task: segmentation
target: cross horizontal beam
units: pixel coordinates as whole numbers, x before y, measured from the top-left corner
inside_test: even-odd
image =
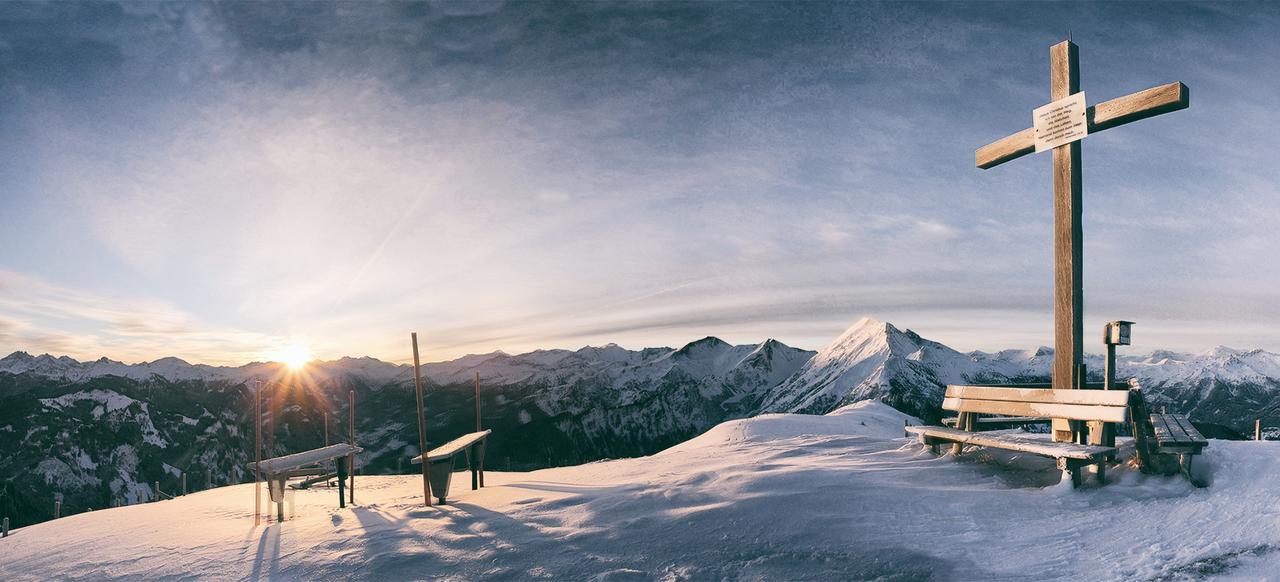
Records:
[[[1189,104],[1189,88],[1181,82],[1173,82],[1107,101],[1087,109],[1086,117],[1090,134],[1157,115],[1187,108]],[[1028,128],[976,149],[975,160],[977,168],[987,169],[1034,152],[1035,148],[1034,128]]]

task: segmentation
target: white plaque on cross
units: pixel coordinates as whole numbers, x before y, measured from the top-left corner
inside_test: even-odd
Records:
[[[1038,153],[1082,139],[1088,134],[1086,115],[1085,92],[1079,92],[1033,110],[1033,125],[1035,136],[1035,151]]]

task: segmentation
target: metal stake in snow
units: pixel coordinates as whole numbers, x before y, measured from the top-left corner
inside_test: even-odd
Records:
[[[1149,117],[1188,108],[1190,91],[1181,81],[1159,86],[1085,108],[1079,85],[1078,46],[1069,40],[1050,47],[1052,104],[1036,110],[1033,126],[979,148],[974,153],[977,168],[987,169],[1030,153],[1052,148],[1053,154],[1054,212],[1054,301],[1055,353],[1051,386],[1055,389],[1076,389],[1084,386],[1082,323],[1082,184],[1081,139],[1087,135]],[[1074,433],[1066,420],[1054,419],[1054,441],[1071,441]]]
[[[426,443],[424,399],[420,371],[419,353],[416,332],[412,332],[411,337],[412,348],[414,359],[414,374],[418,413],[418,420],[420,452],[425,455],[427,451]],[[422,465],[422,471],[424,498],[424,505],[428,507],[432,506],[430,481],[428,475],[429,463],[425,462]]]

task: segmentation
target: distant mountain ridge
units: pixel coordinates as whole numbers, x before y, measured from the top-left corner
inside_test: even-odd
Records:
[[[886,322],[864,317],[819,352],[793,348],[775,340],[735,346],[710,336],[676,348],[626,349],[613,344],[570,350],[540,350],[516,355],[494,352],[423,365],[429,445],[475,429],[473,375],[482,377],[483,426],[493,429],[487,457],[492,468],[526,469],[656,453],[727,420],[771,412],[825,413],[855,401],[878,400],[917,417],[936,421],[946,383],[1047,381],[1054,351],[1048,348],[963,353]],[[257,362],[235,367],[206,366],[169,358],[136,364],[14,352],[0,360],[0,434],[14,452],[0,457],[0,509],[25,524],[49,518],[51,493],[64,496],[64,507],[102,507],[150,499],[157,481],[168,492],[185,473],[194,489],[243,481],[252,446],[252,395],[247,379],[281,379],[267,385],[263,416],[274,428],[272,454],[303,450],[346,436],[347,394],[354,391],[362,473],[406,472],[407,459],[418,453],[412,367],[364,357],[310,363],[304,381],[286,374],[282,363]],[[1137,379],[1152,406],[1189,414],[1207,435],[1230,436],[1250,429],[1258,417],[1266,428],[1280,425],[1280,354],[1220,347],[1198,355],[1164,351],[1120,356],[1119,377]],[[1099,356],[1085,358],[1092,377],[1103,370]]]
[[[633,402],[645,393],[644,385],[678,377],[694,383],[707,382],[700,391],[743,415],[771,412],[800,412],[821,414],[858,400],[877,399],[922,418],[937,418],[945,384],[973,382],[1047,381],[1054,353],[1051,348],[964,353],[884,321],[863,317],[827,346],[816,352],[793,348],[775,340],[735,346],[710,336],[677,348],[626,349],[613,344],[571,350],[553,349],[510,355],[500,351],[423,365],[424,381],[433,386],[461,385],[479,373],[484,386],[541,386],[540,407],[549,413],[560,409],[558,392],[583,381],[616,391],[619,402]],[[1165,395],[1187,409],[1217,423],[1240,424],[1241,401],[1265,416],[1280,410],[1275,394],[1280,384],[1280,354],[1258,349],[1240,350],[1221,346],[1196,355],[1159,349],[1143,355],[1122,354],[1118,360],[1118,376],[1135,378],[1158,398]],[[244,382],[281,376],[285,366],[272,362],[255,362],[235,367],[191,364],[173,356],[131,365],[105,358],[83,363],[67,356],[33,355],[19,351],[0,359],[0,373],[28,374],[74,382],[108,376],[142,380]],[[409,385],[412,381],[412,366],[386,362],[370,357],[346,357],[335,360],[311,362],[307,371],[317,383],[353,377],[372,385]],[[1085,356],[1090,376],[1100,378],[1103,362],[1098,354]],[[1206,407],[1199,401],[1211,397],[1215,404]]]

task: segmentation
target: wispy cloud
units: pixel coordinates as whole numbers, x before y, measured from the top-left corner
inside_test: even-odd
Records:
[[[305,3],[0,4],[0,171],[5,220],[0,247],[31,250],[2,256],[0,342],[20,348],[144,359],[171,354],[214,363],[255,358],[279,343],[302,337],[324,358],[357,353],[403,360],[408,329],[420,331],[431,357],[589,343],[676,344],[711,333],[742,342],[772,337],[816,348],[863,312],[913,322],[938,321],[939,338],[965,348],[1045,343],[1051,297],[1050,186],[1043,156],[985,172],[972,168],[973,147],[1022,128],[1047,96],[1046,49],[1068,26],[1082,46],[1086,91],[1103,99],[1177,78],[1194,87],[1192,109],[1088,138],[1086,145],[1086,315],[1183,321],[1157,338],[1168,347],[1197,347],[1207,339],[1185,321],[1232,322],[1280,317],[1260,291],[1280,283],[1280,269],[1258,259],[1276,245],[1275,145],[1265,97],[1279,89],[1273,7],[1179,4],[1154,12],[1144,5],[771,3]]]

